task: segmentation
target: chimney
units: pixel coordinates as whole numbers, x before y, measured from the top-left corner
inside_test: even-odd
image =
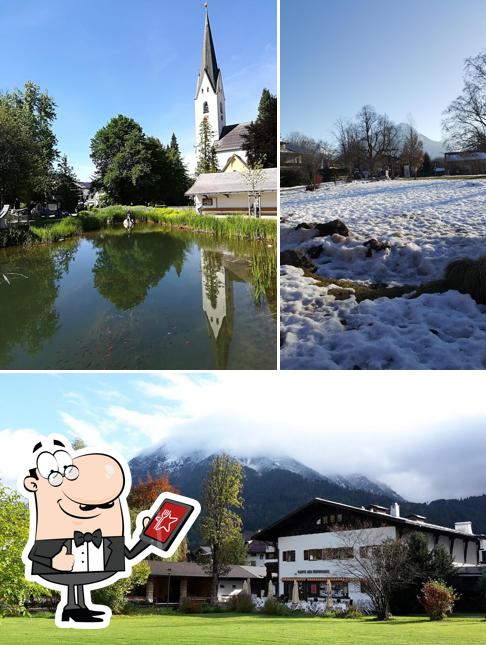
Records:
[[[390,507],[390,516],[398,518],[400,517],[400,508],[399,504],[395,502]]]
[[[466,534],[473,534],[472,527],[472,522],[470,521],[466,521],[462,522],[455,522],[455,530]]]

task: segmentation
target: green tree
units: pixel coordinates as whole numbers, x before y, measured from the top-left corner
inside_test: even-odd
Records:
[[[67,156],[65,155],[59,160],[57,169],[54,175],[54,181],[53,190],[54,194],[61,203],[61,209],[72,213],[74,212],[79,199],[79,192],[76,184],[77,178],[73,169],[68,163]]]
[[[420,585],[427,580],[433,579],[447,581],[451,580],[454,575],[455,571],[452,558],[443,545],[437,545],[434,549],[429,549],[427,537],[422,533],[418,532],[411,534],[408,540],[408,565],[413,576],[415,582]]]
[[[243,474],[241,465],[226,454],[222,454],[215,457],[210,470],[204,482],[203,489],[203,516],[201,522],[201,535],[203,540],[211,550],[211,560],[205,567],[212,577],[211,586],[211,602],[217,603],[219,578],[230,570],[234,549],[230,546],[238,543],[242,525],[241,519],[234,509],[242,508],[243,502],[241,495],[243,480]]]
[[[57,140],[52,128],[56,115],[56,104],[47,92],[42,92],[39,86],[29,81],[25,84],[24,88],[0,94],[0,149],[2,153],[0,164],[0,188],[6,193],[3,198],[22,197],[26,199],[47,199],[52,191],[53,165],[58,155]],[[2,165],[7,169],[8,182],[2,177]],[[18,139],[11,139],[14,131]]]
[[[215,136],[207,118],[205,116],[201,122],[199,129],[199,139],[197,157],[196,175],[204,173],[213,173],[219,171],[216,148],[215,142],[214,140]]]
[[[277,166],[277,100],[276,96],[272,95],[268,89],[263,89],[259,104],[257,119],[249,125],[245,134],[243,148],[246,150],[249,164],[253,166],[258,163],[263,163],[264,167],[268,168]]]
[[[185,194],[190,185],[186,167],[182,158],[176,136],[173,132],[169,147],[167,149],[167,154],[169,169],[169,174],[166,191],[165,203],[170,206],[184,205],[189,202]]]
[[[29,531],[29,509],[22,501],[21,497],[14,491],[0,483],[0,614],[24,613],[25,609],[25,603],[31,595],[38,597],[49,597],[52,593],[39,585],[29,582],[25,578],[25,567],[21,557],[23,549],[28,539]]]

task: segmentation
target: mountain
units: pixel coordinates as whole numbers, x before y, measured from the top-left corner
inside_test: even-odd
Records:
[[[245,457],[233,456],[241,463],[244,473],[244,483],[243,496],[246,504],[241,514],[245,529],[254,531],[271,523],[312,498],[318,496],[359,506],[373,502],[387,507],[393,502],[403,500],[400,496],[387,486],[362,475],[353,475],[349,477],[338,475],[326,476],[289,457]],[[170,482],[184,494],[190,497],[201,498],[202,490],[202,483],[210,469],[214,455],[207,455],[200,451],[177,456],[171,455],[167,447],[162,445],[151,452],[145,452],[133,458],[129,463],[133,481],[137,482],[146,478],[148,474],[155,478],[164,474],[168,475]]]
[[[418,133],[419,138],[423,144],[424,152],[427,152],[432,159],[439,157],[443,157],[445,150],[445,144],[441,141],[433,140],[422,134]],[[400,123],[397,127],[399,131],[401,138],[404,138],[409,127],[410,126],[404,123]]]
[[[416,503],[407,501],[385,484],[360,474],[346,475],[324,475],[289,457],[262,456],[258,457],[232,456],[241,463],[244,473],[243,497],[245,502],[241,514],[245,530],[253,532],[268,525],[316,496],[356,506],[365,506],[372,503],[387,506],[398,501],[403,516],[413,513],[426,516],[427,520],[436,524],[453,527],[456,521],[472,521],[474,532],[486,532],[486,495],[462,499],[436,500],[429,503]],[[163,474],[168,475],[171,484],[178,488],[182,494],[200,499],[202,494],[202,484],[211,466],[214,455],[199,451],[173,456],[167,446],[163,445],[134,457],[129,463],[133,482],[137,482],[146,478],[148,474],[155,478]]]

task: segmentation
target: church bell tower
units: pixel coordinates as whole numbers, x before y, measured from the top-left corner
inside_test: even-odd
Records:
[[[218,66],[214,46],[208,14],[207,3],[205,3],[205,21],[201,64],[197,82],[195,98],[195,112],[196,144],[198,145],[200,124],[203,119],[207,118],[215,137],[215,141],[219,140],[223,128],[226,124],[225,101],[221,72]]]

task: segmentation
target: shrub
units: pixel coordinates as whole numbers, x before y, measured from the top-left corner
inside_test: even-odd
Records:
[[[188,597],[184,597],[180,602],[179,611],[185,614],[193,614],[200,613],[201,605]]]
[[[231,596],[228,603],[230,610],[235,612],[242,613],[250,613],[254,610],[254,606],[253,601],[250,594],[244,592],[240,592],[239,594]]]
[[[334,613],[335,617],[340,618],[351,619],[355,619],[362,618],[364,615],[360,610],[355,607],[349,607],[346,609],[337,609]]]
[[[462,293],[468,294],[479,304],[486,304],[486,256],[483,256],[476,260],[466,258],[453,261],[446,267],[445,278],[450,289],[454,289]]]
[[[261,613],[267,615],[288,616],[292,614],[292,610],[291,610],[285,605],[280,602],[274,598],[268,598],[261,610]]]
[[[453,588],[440,581],[434,580],[426,582],[422,585],[420,601],[431,620],[443,620],[448,614],[452,613],[455,602],[459,597],[456,593]]]

